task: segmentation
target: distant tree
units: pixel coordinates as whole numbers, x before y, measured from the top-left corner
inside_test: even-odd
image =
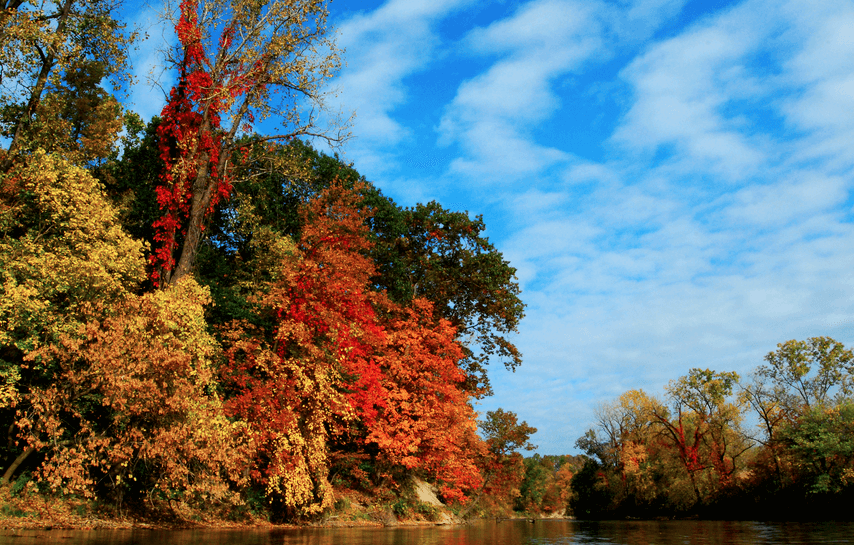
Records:
[[[652,413],[663,428],[662,436],[666,439],[666,443],[676,454],[689,478],[697,503],[701,503],[707,494],[701,493],[698,475],[712,471],[717,484],[725,484],[733,478],[740,457],[749,449],[750,444],[745,444],[739,429],[742,415],[736,400],[732,400],[733,389],[739,378],[735,372],[718,372],[694,368],[687,375],[669,384],[667,389],[672,406],[672,412],[659,408]]]
[[[569,502],[569,509],[574,517],[578,519],[597,519],[606,517],[611,509],[614,495],[610,487],[606,473],[600,464],[592,459],[588,459],[580,471],[573,476],[571,487],[573,492]]]
[[[530,436],[536,433],[536,428],[531,427],[524,421],[520,423],[516,414],[499,408],[494,411],[488,411],[479,426],[486,445],[486,451],[480,456],[479,464],[484,483],[465,513],[472,509],[483,496],[502,498],[513,500],[519,493],[518,488],[525,475],[524,459],[518,450],[533,450],[537,447],[530,442]]]
[[[782,407],[788,415],[795,416],[812,408],[826,406],[836,403],[851,395],[854,377],[854,352],[838,342],[828,337],[815,337],[802,341],[791,340],[778,345],[778,351],[768,353],[765,358],[768,365],[759,367],[757,374],[768,379],[771,383],[773,397]]]
[[[814,407],[810,409],[795,422],[784,427],[780,434],[780,440],[795,460],[795,466],[798,470],[797,480],[801,481],[809,494],[837,494],[854,484],[854,403],[846,401],[834,407]]]

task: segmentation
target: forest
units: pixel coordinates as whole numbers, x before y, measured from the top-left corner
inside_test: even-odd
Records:
[[[140,38],[120,20],[111,0],[4,1],[0,15],[0,284],[0,502],[3,516],[39,515],[39,506],[62,504],[124,516],[202,520],[317,521],[359,502],[401,517],[433,519],[435,511],[412,496],[413,479],[429,482],[457,517],[571,515],[582,518],[703,516],[737,518],[848,517],[854,474],[854,354],[826,336],[782,343],[747,380],[732,372],[693,369],[668,385],[662,398],[634,389],[598,409],[595,426],[576,442],[583,455],[523,456],[536,429],[501,408],[478,416],[473,404],[491,393],[486,368],[500,364],[513,371],[523,359],[512,340],[525,311],[514,269],[486,237],[483,219],[430,202],[402,208],[335,154],[319,152],[312,143],[342,144],[348,121],[325,110],[323,90],[343,62],[320,0],[183,0],[171,16],[178,44],[163,53],[175,76],[160,115],[146,121],[121,103],[130,83],[129,49]]]
[[[178,44],[166,54],[177,77],[159,116],[146,121],[122,106],[120,90],[128,85],[128,49],[136,40],[108,0],[67,0],[38,3],[9,0],[1,11],[2,70],[0,180],[0,403],[3,510],[9,500],[41,497],[155,516],[312,520],[336,507],[336,490],[360,491],[376,503],[398,501],[415,476],[433,483],[444,502],[461,506],[500,482],[512,447],[533,433],[505,412],[486,415],[494,432],[480,435],[473,401],[491,393],[485,367],[490,361],[514,369],[522,358],[510,339],[524,313],[514,271],[484,235],[483,219],[430,202],[402,209],[338,157],[316,152],[308,139],[340,142],[342,125],[321,126],[322,87],[342,62],[327,27],[325,3],[312,0],[219,3],[184,0],[172,16]]]
[[[765,362],[744,379],[734,372],[720,372],[696,368],[667,385],[663,399],[638,390],[628,391],[612,402],[598,408],[596,425],[576,442],[589,458],[573,478],[570,506],[577,515],[589,518],[700,516],[708,518],[762,520],[851,519],[850,507],[854,488],[854,406],[851,399],[854,374],[854,352],[829,337],[813,337],[803,341],[791,340],[780,344],[765,356]]]

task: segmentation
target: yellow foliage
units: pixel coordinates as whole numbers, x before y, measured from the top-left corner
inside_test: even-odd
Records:
[[[131,238],[121,228],[116,210],[110,205],[97,181],[84,169],[56,156],[39,151],[4,175],[0,227],[0,278],[4,294],[0,302],[0,346],[13,343],[26,352],[40,346],[44,341],[76,331],[83,308],[95,302],[108,305],[127,296],[145,277],[142,243]]]

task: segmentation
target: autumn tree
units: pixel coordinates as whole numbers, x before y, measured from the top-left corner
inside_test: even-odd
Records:
[[[328,506],[332,496],[327,477],[330,441],[340,445],[349,442],[374,452],[377,463],[423,472],[442,483],[444,497],[464,502],[466,491],[480,487],[480,476],[469,447],[477,444],[474,414],[468,403],[470,395],[461,387],[466,374],[457,366],[463,352],[454,339],[455,331],[448,322],[434,319],[430,302],[418,299],[409,307],[397,307],[382,293],[371,290],[372,261],[366,255],[369,249],[364,214],[357,206],[359,194],[336,183],[305,205],[301,238],[283,258],[280,268],[258,299],[258,309],[274,328],[265,332],[262,327],[236,322],[227,333],[229,364],[223,378],[229,392],[228,409],[254,427],[261,450],[255,476],[264,484],[268,496],[294,512],[313,515]]]
[[[58,2],[7,0],[0,7],[0,124],[9,143],[0,163],[0,171],[8,170],[18,154],[53,145],[52,136],[59,135],[60,141],[75,139],[91,154],[103,158],[103,144],[98,140],[116,131],[119,107],[116,101],[92,92],[104,77],[112,76],[118,84],[127,81],[126,63],[128,43],[135,37],[124,32],[125,26],[114,19],[113,14],[118,4],[109,0],[62,0]]]
[[[174,282],[192,271],[208,216],[219,200],[229,195],[232,189],[232,164],[239,149],[248,154],[250,144],[243,137],[250,134],[252,124],[269,118],[279,125],[273,134],[251,137],[254,144],[272,140],[283,141],[302,135],[326,136],[333,140],[340,138],[317,130],[319,112],[323,111],[323,85],[338,69],[340,62],[337,49],[326,28],[326,8],[324,0],[301,0],[294,2],[279,0],[235,0],[227,4],[202,0],[182,0],[174,23],[179,43],[171,58],[179,74],[179,81],[172,89],[158,128],[160,151],[165,167],[157,193],[163,216],[155,223],[157,247],[152,257],[156,279],[163,283]]]
[[[791,340],[778,345],[778,350],[767,354],[765,358],[767,365],[762,366],[756,371],[759,376],[767,378],[770,382],[771,394],[787,414],[796,415],[812,408],[826,406],[838,402],[851,395],[854,377],[854,354],[842,344],[828,337],[815,337],[802,341]]]
[[[375,323],[370,291],[365,290],[370,273],[370,261],[359,252],[365,247],[362,219],[352,206],[353,196],[336,187],[321,195],[303,210],[307,226],[301,239],[279,255],[281,261],[268,286],[257,295],[258,326],[236,321],[226,332],[228,363],[222,379],[230,392],[227,407],[232,414],[250,423],[260,448],[254,471],[255,478],[265,487],[267,497],[294,514],[314,515],[332,504],[331,487],[327,480],[329,436],[344,422],[354,419],[358,413],[367,418],[375,415],[375,405],[382,403],[379,367],[371,358],[373,346],[381,344],[384,333]],[[342,388],[346,375],[350,377],[350,389]]]
[[[394,232],[399,228],[392,224],[386,233],[379,232],[377,246],[383,251],[377,257],[378,267],[384,273],[378,280],[396,300],[405,301],[412,297],[426,297],[435,303],[437,313],[457,328],[459,338],[465,340],[466,356],[463,365],[469,378],[468,389],[479,395],[488,395],[491,391],[485,368],[491,360],[503,361],[508,370],[514,370],[523,358],[511,338],[524,314],[524,305],[519,297],[520,289],[516,280],[515,271],[483,234],[485,227],[482,217],[469,218],[468,213],[448,211],[435,201],[404,210],[401,220],[402,232]]]
[[[4,406],[0,410],[4,427],[8,432],[4,456],[7,462],[4,479],[8,479],[31,451],[15,445],[15,435],[19,426],[17,413],[33,406],[30,392],[33,387],[46,387],[58,371],[52,367],[52,360],[26,364],[25,359],[39,349],[58,343],[61,338],[77,336],[81,326],[91,318],[92,304],[109,312],[111,305],[119,303],[130,296],[144,278],[143,244],[129,237],[121,228],[117,212],[106,199],[100,185],[87,171],[59,157],[36,150],[26,163],[16,163],[9,172],[0,175],[0,279],[3,295],[0,299],[0,370],[5,382]]]
[[[530,442],[530,438],[537,430],[524,422],[519,422],[516,414],[499,408],[494,411],[488,411],[479,425],[486,447],[479,460],[480,469],[483,476],[483,485],[468,510],[473,508],[481,498],[488,497],[512,500],[519,495],[519,487],[525,475],[525,468],[520,449],[530,451],[537,448]]]
[[[580,469],[579,460],[572,456],[559,456],[535,454],[524,459],[525,472],[519,488],[519,494],[515,499],[515,510],[533,514],[563,514],[568,506],[571,492],[571,483],[574,473]]]
[[[654,417],[663,428],[668,445],[677,455],[689,478],[696,502],[701,503],[709,494],[701,492],[700,476],[706,474],[715,479],[710,484],[714,489],[731,481],[738,466],[739,458],[751,447],[742,440],[743,436],[738,430],[742,417],[737,400],[732,398],[733,389],[739,378],[735,372],[718,372],[694,368],[686,375],[666,386],[673,410],[654,410]]]
[[[629,390],[613,402],[600,405],[596,411],[598,432],[604,439],[594,442],[589,440],[592,431],[576,444],[588,447],[587,453],[598,457],[604,467],[616,476],[611,483],[615,500],[621,507],[636,510],[651,509],[665,494],[660,485],[664,477],[661,467],[666,455],[662,450],[661,426],[655,415],[667,412],[660,401],[641,390]]]
[[[440,491],[446,501],[465,502],[471,493],[479,490],[482,485],[481,471],[476,463],[482,444],[477,435],[475,414],[469,403],[472,396],[462,387],[467,377],[458,365],[463,356],[462,348],[455,340],[455,330],[448,321],[434,318],[432,303],[419,297],[408,307],[395,310],[394,315],[386,322],[387,344],[378,358],[383,378],[384,399],[375,420],[365,422],[368,432],[364,440],[367,445],[375,444],[384,462],[399,465],[411,470],[419,470],[440,484]]]
[[[203,313],[210,296],[190,278],[168,290],[151,292],[117,303],[106,317],[88,320],[77,335],[63,335],[58,343],[47,345],[27,356],[25,368],[42,369],[50,379],[29,389],[28,402],[18,412],[17,439],[31,450],[39,452],[44,460],[35,473],[39,485],[52,492],[93,497],[97,494],[115,499],[119,505],[126,496],[154,504],[179,498],[184,503],[208,509],[219,502],[231,505],[241,502],[238,493],[251,448],[245,424],[228,421],[217,396],[212,361],[219,347],[207,332]]]
[[[595,411],[598,431],[604,436],[594,448],[589,449],[588,455],[596,455],[604,465],[618,469],[625,466],[625,450],[633,448],[643,448],[649,442],[649,437],[655,422],[654,415],[656,410],[660,410],[661,403],[641,390],[631,390],[624,393],[614,402],[601,404]]]

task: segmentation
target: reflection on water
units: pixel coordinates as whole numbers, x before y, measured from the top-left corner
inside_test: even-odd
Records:
[[[31,545],[52,544],[75,545],[391,545],[549,545],[589,544],[662,545],[701,544],[716,545],[854,543],[854,523],[769,523],[713,521],[611,521],[602,522],[548,520],[530,524],[524,521],[509,521],[501,522],[483,521],[463,526],[427,527],[303,529],[264,531],[188,530],[172,531],[2,531],[0,545]]]

